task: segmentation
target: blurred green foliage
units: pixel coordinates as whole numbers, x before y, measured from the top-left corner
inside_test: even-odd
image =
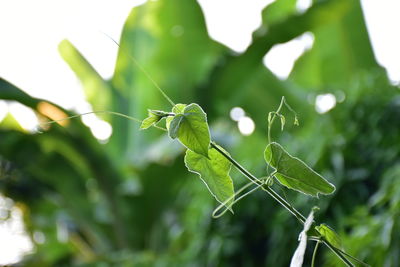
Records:
[[[113,78],[106,82],[69,41],[60,43],[60,53],[82,82],[88,100],[96,110],[112,110],[139,118],[146,117],[148,108],[166,110],[171,109],[144,72],[131,60],[132,55],[176,103],[199,103],[207,113],[213,138],[227,149],[235,159],[261,177],[267,172],[262,153],[266,145],[267,113],[275,109],[283,94],[300,115],[300,128],[289,127],[282,134],[277,131],[273,134],[291,153],[301,158],[333,183],[337,189],[333,196],[322,196],[317,200],[287,191],[287,197],[305,214],[317,203],[321,208],[316,216],[319,221],[325,221],[339,232],[345,251],[374,266],[400,266],[400,233],[400,179],[400,100],[399,89],[389,84],[385,71],[376,63],[368,37],[359,0],[335,0],[315,1],[309,10],[298,13],[293,0],[279,0],[264,9],[262,26],[254,32],[252,43],[245,52],[238,54],[209,38],[201,9],[196,1],[161,0],[148,2],[133,9],[125,24],[120,42],[120,48]],[[28,234],[40,231],[46,236],[45,244],[35,244],[35,252],[24,259],[21,265],[30,266],[287,266],[296,247],[301,225],[267,196],[258,192],[244,199],[234,207],[235,215],[228,214],[217,220],[211,218],[212,210],[217,204],[200,180],[184,168],[182,149],[162,132],[155,129],[139,132],[139,125],[118,117],[104,116],[113,125],[113,134],[107,144],[100,144],[79,119],[70,120],[67,126],[54,125],[42,133],[25,133],[10,116],[0,124],[0,159],[1,163],[0,192],[16,201],[23,210]],[[311,32],[315,38],[314,46],[300,57],[287,80],[280,81],[262,63],[263,57],[274,45],[292,40],[305,32]],[[5,80],[0,79],[0,99],[19,102],[35,110],[39,116],[47,115],[39,108],[43,100],[31,97]],[[233,106],[241,106],[256,122],[256,131],[250,136],[241,136],[227,114]],[[315,112],[313,105],[316,94],[331,93],[344,100],[328,113],[322,115]],[[317,266],[342,266],[341,262],[326,249],[321,249],[317,259]],[[244,178],[234,171],[233,176],[236,189],[244,183]],[[306,258],[306,265],[312,253],[309,247]],[[67,114],[71,113],[53,105],[52,107]]]

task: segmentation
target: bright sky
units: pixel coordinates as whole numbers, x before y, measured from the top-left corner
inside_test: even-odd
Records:
[[[50,100],[66,108],[84,112],[90,109],[84,98],[79,82],[67,65],[58,54],[57,46],[62,39],[67,38],[73,42],[104,78],[111,78],[118,49],[102,32],[118,40],[121,32],[123,23],[133,6],[145,2],[141,0],[123,0],[115,1],[93,0],[35,0],[1,0],[0,8],[0,76],[13,83],[34,96]],[[250,42],[252,32],[261,22],[261,9],[274,0],[199,0],[205,12],[208,30],[213,38],[227,45],[238,52],[244,51]],[[400,0],[361,0],[364,10],[373,46],[378,62],[387,68],[390,79],[397,84],[400,80],[400,39],[397,34],[400,23]],[[313,46],[313,34],[307,33],[288,43],[274,47],[263,61],[279,78],[284,79],[288,76],[295,60],[306,50]],[[22,106],[6,104],[0,100],[0,120],[10,109],[25,127],[32,130],[35,126],[34,115]],[[4,225],[0,221],[0,249],[5,245],[9,249],[21,250],[20,245],[29,248],[29,244],[21,242],[20,235],[12,238],[9,231],[6,235]],[[111,127],[101,123],[94,116],[90,123],[99,139],[105,139],[111,132]],[[316,109],[320,113],[327,112],[326,107],[333,108],[335,100],[328,94],[320,96],[319,100],[326,109]],[[239,127],[254,127],[250,118],[242,115],[243,121],[238,121]],[[0,264],[16,261],[7,255],[15,255],[11,253],[0,253]],[[307,9],[311,0],[298,0],[298,10]]]

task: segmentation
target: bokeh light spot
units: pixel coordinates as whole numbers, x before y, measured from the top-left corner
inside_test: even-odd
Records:
[[[321,94],[316,97],[315,106],[316,111],[321,114],[328,112],[330,110],[336,106],[336,98],[333,94],[329,93],[327,94]]]
[[[231,109],[230,114],[231,119],[235,121],[239,121],[241,118],[245,116],[245,113],[243,109],[239,107],[235,107]]]
[[[255,128],[255,124],[253,120],[249,117],[245,116],[239,120],[238,125],[239,130],[243,135],[248,136],[252,134],[254,132]]]

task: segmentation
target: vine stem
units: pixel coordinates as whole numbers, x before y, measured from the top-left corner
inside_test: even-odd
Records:
[[[329,241],[323,240],[323,243],[337,256],[349,267],[355,267],[355,265],[348,260],[341,252],[341,251],[328,242]]]
[[[138,123],[142,123],[143,121],[139,119],[127,115],[122,113],[111,111],[102,110],[98,111],[94,111],[82,113],[66,117],[61,119],[53,120],[48,121],[40,124],[40,126],[45,126],[51,124],[57,123],[68,120],[80,117],[91,114],[101,114],[101,113],[105,114],[109,114],[119,116],[133,121]],[[151,126],[164,131],[168,131],[164,128],[154,124]],[[176,114],[172,113],[167,113],[164,115],[169,116],[173,116]]]
[[[315,260],[317,252],[320,242],[321,241],[317,241],[313,252],[312,258],[311,267],[315,267]]]
[[[268,186],[264,184],[256,177],[248,171],[235,160],[228,154],[221,149],[213,142],[210,142],[211,147],[215,149],[228,160],[244,175],[251,181],[255,184],[263,187],[261,188],[265,191],[274,199],[286,209],[293,215],[303,224],[305,223],[306,219],[304,215],[303,215],[297,210],[288,202],[277,193],[273,189]],[[340,250],[335,247],[327,240],[321,241],[338,257],[349,267],[354,267],[354,265],[342,254]]]
[[[133,56],[123,50],[122,50],[121,46],[117,41],[107,34],[103,32],[101,32],[105,35],[113,42],[118,46],[120,52],[126,55],[136,66],[137,67],[144,73],[147,78],[155,87],[161,94],[171,105],[173,108],[175,105],[175,104],[161,88],[158,84],[145,69]]]
[[[268,117],[270,117],[271,114],[273,114],[271,119],[268,122],[268,130],[267,134],[268,138],[268,143],[271,143],[271,131],[272,125],[275,119],[275,118],[282,108],[286,98],[282,97],[280,104],[278,108],[275,112],[271,113],[270,113]]]
[[[271,131],[274,120],[275,120],[276,116],[279,116],[281,119],[281,129],[283,130],[284,125],[285,123],[285,119],[284,117],[280,112],[283,107],[284,104],[288,110],[293,113],[295,117],[294,122],[295,125],[299,125],[297,117],[297,113],[292,109],[286,101],[285,97],[283,96],[281,99],[280,105],[279,106],[277,110],[269,113],[268,118],[268,130],[267,134],[268,138],[268,142],[270,145],[271,141]]]
[[[227,159],[244,175],[251,181],[257,185],[261,185],[263,190],[265,191],[274,199],[291,213],[292,213],[303,225],[306,219],[306,218],[289,203],[271,188],[269,186],[262,184],[262,182],[256,177],[248,171],[236,161],[229,155],[222,150],[213,142],[211,142],[211,146]]]

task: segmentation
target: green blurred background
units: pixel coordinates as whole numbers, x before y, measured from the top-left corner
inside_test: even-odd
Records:
[[[346,251],[373,266],[400,266],[400,260],[400,160],[400,101],[399,88],[390,84],[384,69],[377,64],[371,47],[359,1],[351,0],[315,1],[307,11],[298,13],[295,0],[278,0],[264,9],[262,26],[254,32],[252,42],[245,52],[237,53],[209,38],[201,8],[195,0],[153,0],[133,9],[124,25],[114,76],[105,81],[67,39],[59,45],[60,53],[83,84],[87,99],[95,110],[117,111],[137,118],[145,118],[148,108],[166,110],[171,108],[146,75],[132,60],[132,55],[176,103],[199,103],[207,113],[213,139],[226,148],[232,156],[258,176],[267,174],[262,152],[266,145],[267,113],[277,108],[283,95],[299,115],[300,127],[291,126],[293,117],[288,113],[285,131],[274,130],[274,136],[288,151],[302,159],[337,186],[334,195],[315,199],[285,190],[288,199],[306,215],[315,204],[320,207],[316,220],[330,224],[341,236]],[[35,133],[24,131],[9,114],[0,124],[0,193],[11,198],[22,211],[26,229],[29,235],[43,233],[46,242],[33,238],[35,252],[22,259],[22,266],[288,266],[302,227],[296,220],[263,192],[257,192],[240,201],[234,208],[235,214],[227,214],[218,219],[212,219],[211,214],[217,203],[197,176],[186,170],[183,161],[183,149],[159,130],[139,131],[139,125],[125,119],[107,115],[101,116],[113,126],[113,134],[105,144],[98,141],[79,118]],[[314,34],[314,46],[300,57],[286,80],[278,79],[263,63],[263,58],[274,45],[287,42],[307,32]],[[74,114],[53,104],[30,96],[6,80],[0,79],[0,99],[18,102],[36,111],[39,117],[57,118],[58,114]],[[240,135],[236,123],[229,118],[229,111],[236,106],[243,108],[256,124],[255,132],[249,136]],[[314,104],[316,96],[329,93],[341,99],[332,110],[323,114],[316,113]],[[341,262],[323,247],[317,257],[317,266],[342,266]],[[245,183],[244,177],[234,170],[232,174],[236,190]],[[312,250],[310,241],[305,266],[309,265]]]

